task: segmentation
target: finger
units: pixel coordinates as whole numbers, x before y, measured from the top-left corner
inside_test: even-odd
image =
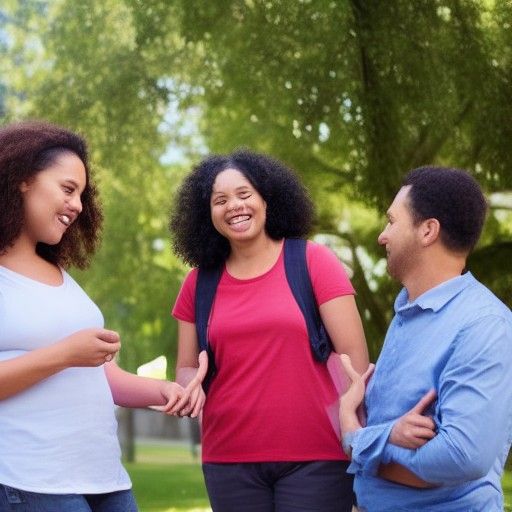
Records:
[[[424,416],[418,415],[412,418],[411,417],[411,422],[417,426],[417,427],[429,429],[433,431],[437,430],[436,429],[436,425],[432,418],[428,416]]]
[[[433,430],[426,428],[420,428],[416,430],[415,435],[417,438],[429,440],[435,438],[436,434]]]
[[[371,376],[372,375],[375,368],[375,365],[372,363],[370,363],[367,370],[363,373],[362,377],[365,382],[369,381],[368,380]]]
[[[190,399],[190,394],[188,393],[184,393],[169,411],[172,414],[179,414],[182,410],[188,406]]]
[[[423,414],[426,409],[433,403],[437,396],[435,389],[431,389],[422,397],[410,411],[410,412],[414,412],[419,414]]]
[[[353,383],[354,382],[361,378],[360,377],[359,373],[353,368],[350,357],[346,354],[340,354],[339,357],[341,361],[343,367],[347,375]]]
[[[115,331],[104,329],[100,329],[96,335],[96,336],[103,341],[111,343],[118,343],[120,342],[120,338],[119,334]]]
[[[164,412],[164,410],[165,406],[155,405],[150,405],[152,406],[148,406],[148,410],[149,409],[160,412]]]
[[[195,406],[191,414],[191,417],[195,418],[196,417],[199,415],[203,407],[205,399],[204,394],[201,394],[197,401]]]
[[[197,379],[201,382],[203,381],[207,373],[208,367],[208,355],[207,353],[204,349],[199,355],[198,359],[199,363],[199,367],[196,375],[196,379]]]

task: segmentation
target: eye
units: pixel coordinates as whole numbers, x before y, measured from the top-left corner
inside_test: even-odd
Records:
[[[70,195],[74,192],[74,188],[73,188],[69,186],[62,186],[63,189],[66,194]]]
[[[215,206],[222,205],[226,203],[225,199],[218,199],[213,202],[214,207]]]
[[[241,193],[239,197],[242,199],[246,199],[250,197],[251,197],[252,193],[250,192],[244,192],[242,193]]]

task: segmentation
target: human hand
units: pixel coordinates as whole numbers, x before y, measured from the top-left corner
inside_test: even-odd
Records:
[[[206,351],[202,351],[198,357],[199,366],[194,376],[183,389],[183,394],[175,404],[166,411],[168,414],[177,415],[181,417],[188,416],[193,418],[199,415],[206,399],[205,394],[202,388],[202,383],[206,375],[208,367],[208,357]],[[157,410],[162,410],[162,408],[166,406],[154,407]]]
[[[436,436],[436,427],[435,423],[431,417],[425,415],[425,411],[435,400],[437,395],[435,390],[431,389],[421,398],[413,408],[397,420],[392,429],[389,440],[392,444],[410,449],[415,449],[419,448]]]
[[[367,382],[374,370],[375,364],[369,364],[368,368],[363,374],[359,374],[353,367],[350,358],[347,354],[341,354],[340,359],[343,367],[350,381],[349,386],[340,399],[340,404],[339,417],[342,436],[350,432],[352,432],[362,427],[362,423],[359,419],[358,414],[363,402]]]
[[[118,333],[110,330],[95,328],[90,328],[78,331],[63,339],[56,343],[55,346],[59,351],[64,367],[89,367],[100,366],[106,362],[111,361],[120,348],[120,338]]]
[[[186,395],[186,391],[182,386],[175,382],[169,381],[162,381],[160,391],[162,397],[166,400],[166,404],[161,406],[150,406],[151,409],[165,413],[171,415],[176,415],[174,409],[179,401]]]
[[[363,374],[359,374],[353,367],[350,358],[347,354],[340,354],[340,359],[343,367],[350,381],[347,389],[340,399],[340,405],[346,409],[355,412],[362,403],[363,401],[366,387],[366,383],[374,371],[375,365],[371,363]]]

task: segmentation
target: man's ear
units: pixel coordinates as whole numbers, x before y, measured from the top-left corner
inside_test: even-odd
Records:
[[[439,239],[440,235],[441,226],[438,220],[434,218],[430,218],[423,221],[420,229],[421,241],[425,247],[429,246],[434,243]]]

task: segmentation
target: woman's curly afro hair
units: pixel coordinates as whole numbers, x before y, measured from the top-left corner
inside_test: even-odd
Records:
[[[228,240],[216,231],[211,220],[210,201],[213,185],[217,175],[227,169],[235,169],[242,173],[261,195],[267,205],[265,229],[268,236],[275,240],[305,237],[311,231],[314,214],[314,207],[305,188],[295,173],[280,162],[266,155],[253,152],[242,148],[228,155],[211,155],[198,164],[185,179],[178,192],[171,217],[170,225],[175,253],[191,266],[209,268],[222,264],[230,253],[230,246]]]
[[[67,230],[59,243],[52,246],[40,242],[36,248],[39,255],[48,261],[64,267],[75,266],[82,268],[86,267],[98,244],[102,220],[102,213],[96,197],[96,189],[91,182],[86,143],[82,137],[57,125],[42,121],[26,121],[7,125],[0,129],[0,254],[9,250],[21,232],[24,220],[23,215],[23,198],[20,188],[21,183],[31,180],[37,174],[54,164],[62,154],[73,153],[83,162],[86,172],[86,185],[81,197],[82,211],[76,220]]]

